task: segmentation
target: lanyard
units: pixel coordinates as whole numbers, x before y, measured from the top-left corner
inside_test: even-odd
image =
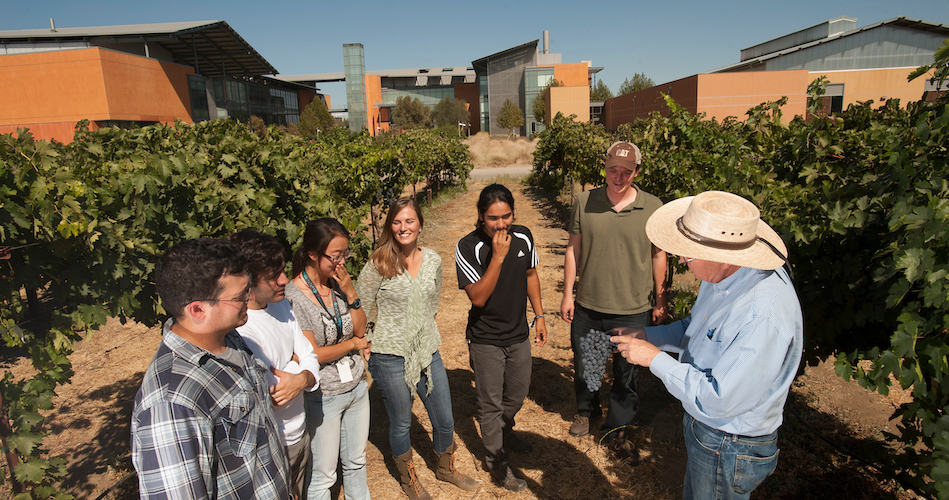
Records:
[[[329,286],[330,290],[330,295],[334,308],[335,314],[331,313],[328,308],[322,300],[320,294],[313,283],[304,270],[302,274],[303,279],[319,303],[332,318],[336,327],[337,332],[337,336],[332,345],[342,338],[343,332],[343,325],[342,316],[338,307],[338,303],[333,296],[334,292],[332,285]]]

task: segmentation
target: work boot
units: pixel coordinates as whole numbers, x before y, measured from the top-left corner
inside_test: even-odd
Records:
[[[513,471],[506,461],[495,464],[489,470],[489,471],[494,479],[498,481],[503,488],[515,492],[521,491],[527,488],[527,482],[515,476]]]
[[[400,456],[394,458],[400,475],[400,481],[403,492],[412,500],[432,500],[432,498],[418,480],[414,465],[412,451],[411,449]]]
[[[438,480],[445,481],[453,484],[463,490],[468,491],[474,491],[480,487],[480,483],[466,475],[457,471],[454,464],[454,453],[456,450],[456,444],[454,443],[443,453],[437,455],[438,459],[438,464],[435,475]]]
[[[640,459],[639,452],[627,437],[627,432],[625,430],[617,432],[617,437],[607,443],[607,446],[617,460],[630,466],[636,466],[640,464]]]
[[[518,453],[523,454],[529,454],[533,452],[533,446],[528,442],[517,437],[513,430],[504,432],[503,437],[505,447]]]
[[[585,436],[590,434],[590,418],[587,416],[577,414],[575,417],[572,424],[569,429],[569,434],[578,437]]]

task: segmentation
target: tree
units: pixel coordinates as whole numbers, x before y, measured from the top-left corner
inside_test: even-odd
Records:
[[[436,104],[432,111],[432,119],[437,127],[448,128],[454,129],[458,123],[468,123],[470,119],[467,102],[463,100],[445,97]]]
[[[325,133],[332,129],[335,123],[323,100],[319,98],[315,98],[310,104],[306,106],[300,116],[298,127],[301,136],[307,139],[317,139],[320,132]]]
[[[540,92],[533,100],[532,105],[533,114],[536,121],[543,123],[545,123],[546,111],[546,97],[548,90],[552,87],[564,86],[562,82],[552,79]]]
[[[503,128],[507,128],[511,129],[511,135],[514,135],[514,129],[523,126],[524,122],[524,115],[522,109],[509,99],[506,99],[500,110],[497,122]]]
[[[648,88],[654,87],[656,85],[654,81],[646,76],[642,73],[635,73],[631,81],[627,78],[620,86],[617,95],[619,96],[631,93]]]
[[[397,99],[395,105],[392,110],[392,122],[396,127],[401,129],[426,128],[430,127],[431,119],[431,110],[418,99],[408,96],[402,96]]]
[[[590,97],[590,101],[604,101],[610,99],[614,97],[612,92],[604,82],[601,78],[594,87],[591,88]]]

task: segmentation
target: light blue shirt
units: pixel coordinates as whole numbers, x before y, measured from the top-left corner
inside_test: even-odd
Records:
[[[764,271],[744,267],[718,283],[702,282],[697,300],[690,316],[672,324],[646,328],[648,340],[662,350],[679,353],[679,362],[663,351],[653,359],[649,370],[661,379],[671,394],[681,401],[685,411],[697,420],[724,432],[748,436],[763,436],[773,432],[782,424],[784,404],[801,359],[803,339],[803,322],[800,303],[786,270]]]

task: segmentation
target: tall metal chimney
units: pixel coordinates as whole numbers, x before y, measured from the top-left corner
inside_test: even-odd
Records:
[[[543,34],[543,54],[548,54],[549,52],[549,31],[544,29]]]
[[[52,32],[56,32],[57,31],[55,27],[54,20],[53,18],[49,18],[50,24],[50,29]]]

